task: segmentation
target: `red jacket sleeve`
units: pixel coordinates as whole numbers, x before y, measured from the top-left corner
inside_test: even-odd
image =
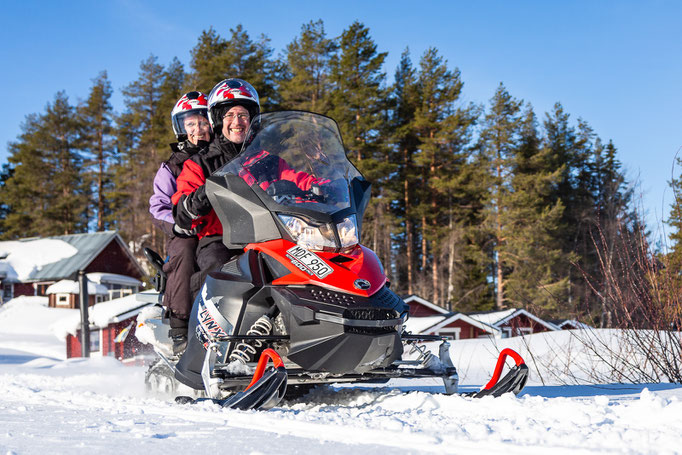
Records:
[[[182,195],[187,195],[192,193],[200,186],[206,183],[206,178],[200,165],[191,160],[184,161],[183,169],[177,179],[177,190],[171,199],[173,204],[176,206]]]

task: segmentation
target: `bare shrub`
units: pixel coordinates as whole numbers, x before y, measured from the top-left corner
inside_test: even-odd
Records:
[[[576,335],[604,368],[596,368],[592,375],[597,380],[608,380],[620,382],[671,382],[682,383],[682,337],[680,331],[682,324],[682,277],[679,269],[667,263],[667,257],[654,253],[642,229],[629,227],[624,223],[616,221],[609,233],[599,228],[593,238],[598,256],[599,276],[584,276],[590,287],[598,298],[601,311],[600,323],[601,327],[621,329],[617,332],[604,337],[606,332],[585,330]]]

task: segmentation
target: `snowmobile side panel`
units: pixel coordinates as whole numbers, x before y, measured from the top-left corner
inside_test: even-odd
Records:
[[[194,303],[189,323],[190,330],[187,349],[178,362],[175,375],[178,380],[188,386],[200,390],[204,388],[201,373],[206,350],[210,343],[217,338],[238,333],[240,329],[240,322],[244,316],[245,298],[253,292],[255,287],[251,280],[250,270],[246,270],[244,276],[238,277],[234,275],[222,273],[212,273],[207,276],[206,281]],[[219,312],[218,317],[214,317],[212,310],[214,306]],[[228,326],[224,326],[223,320],[227,321]],[[267,310],[261,310],[259,317]],[[209,300],[209,306],[204,302]]]
[[[221,176],[212,176],[207,179],[207,195],[223,227],[223,243],[229,248],[241,248],[250,243],[259,242],[282,238],[282,234],[270,211],[264,206],[262,201],[257,197],[249,185],[240,177],[230,174]]]

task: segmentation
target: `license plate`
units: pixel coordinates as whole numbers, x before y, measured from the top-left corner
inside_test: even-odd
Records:
[[[320,279],[323,279],[334,271],[330,266],[329,266],[317,255],[297,245],[287,250],[287,256],[296,267],[312,276],[316,276]]]

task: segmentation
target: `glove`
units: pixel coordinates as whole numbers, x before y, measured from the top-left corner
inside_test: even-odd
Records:
[[[189,194],[185,200],[184,203],[190,211],[196,214],[196,218],[207,215],[211,210],[211,205],[206,194],[205,185],[201,185],[196,189],[194,193]]]
[[[206,194],[204,184],[196,189],[193,193],[187,195],[183,195],[178,202],[173,208],[173,214],[176,225],[183,229],[191,229],[192,221],[208,214],[212,208]]]
[[[174,224],[173,227],[173,232],[177,237],[186,238],[196,236],[201,229],[201,225],[195,227],[190,229],[186,229],[182,228],[176,224]]]

